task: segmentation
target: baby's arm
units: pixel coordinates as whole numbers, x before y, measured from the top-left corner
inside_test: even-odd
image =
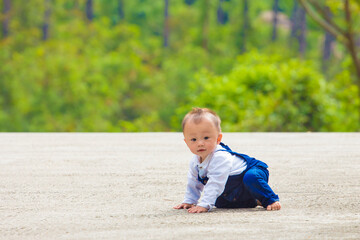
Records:
[[[184,200],[182,204],[177,205],[172,208],[176,209],[188,209],[194,207],[200,197],[203,186],[198,180],[197,182],[197,172],[193,165],[193,161],[191,161],[190,164],[188,174],[188,180],[187,187]]]
[[[207,176],[209,179],[203,190],[203,196],[201,202],[196,206],[200,206],[211,211],[211,210],[215,204],[216,200],[221,194],[224,191],[227,180],[230,173],[231,168],[232,164],[231,159],[227,158],[226,154],[221,153],[215,153],[214,157],[210,163],[208,169]]]

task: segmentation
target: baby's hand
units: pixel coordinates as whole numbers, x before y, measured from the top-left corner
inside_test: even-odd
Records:
[[[196,205],[191,204],[183,203],[181,204],[180,204],[176,206],[172,207],[175,209],[188,209],[193,207]]]
[[[190,213],[199,213],[208,212],[208,209],[205,208],[200,206],[195,206],[191,207],[188,211]]]

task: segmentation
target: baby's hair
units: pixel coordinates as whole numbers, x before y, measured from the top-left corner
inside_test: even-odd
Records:
[[[214,111],[207,108],[193,108],[192,111],[188,112],[185,116],[182,122],[182,128],[184,132],[185,124],[190,120],[192,120],[196,124],[200,123],[204,117],[209,116],[215,125],[216,129],[220,132],[221,132],[221,128],[220,126],[221,120],[220,118]]]

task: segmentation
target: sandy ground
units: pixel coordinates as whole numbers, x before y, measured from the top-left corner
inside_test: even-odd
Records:
[[[182,201],[185,188],[188,163],[191,155],[183,141],[181,133],[28,133],[0,133],[0,239],[360,239],[360,133],[225,133],[223,141],[237,151],[248,154],[264,161],[270,166],[270,184],[280,197],[283,209],[276,212],[267,212],[261,208],[247,209],[214,209],[211,213],[197,214],[190,214],[183,210],[175,210],[171,208]]]

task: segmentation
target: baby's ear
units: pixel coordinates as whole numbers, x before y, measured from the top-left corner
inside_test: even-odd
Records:
[[[223,134],[222,136],[222,133],[219,133],[217,140],[217,144],[219,144],[221,142]]]

